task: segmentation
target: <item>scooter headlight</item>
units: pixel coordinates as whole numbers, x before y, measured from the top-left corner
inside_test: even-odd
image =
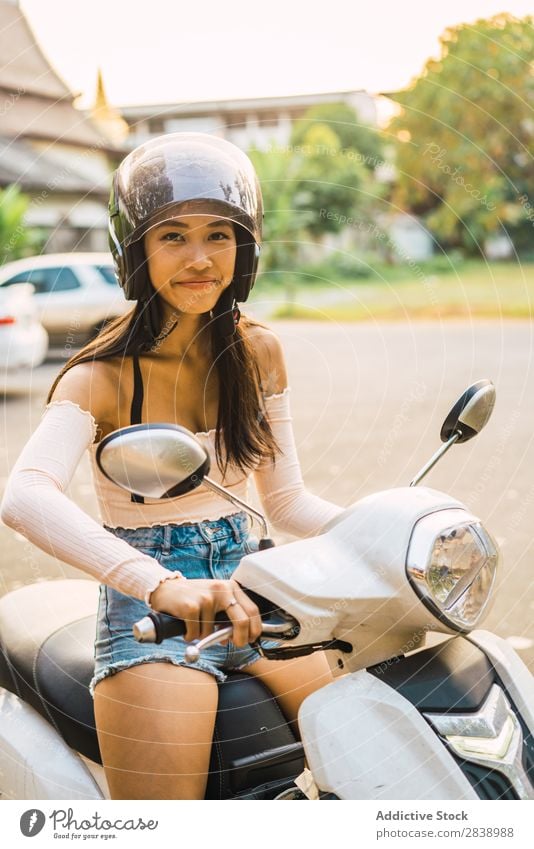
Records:
[[[479,521],[462,510],[439,511],[421,519],[414,528],[408,551],[407,562],[407,572],[410,582],[419,596],[435,615],[446,624],[459,630],[469,630],[475,626],[484,613],[491,595],[498,562],[498,549],[488,533]]]

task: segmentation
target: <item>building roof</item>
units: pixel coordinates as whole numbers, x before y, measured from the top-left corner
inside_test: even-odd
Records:
[[[2,134],[16,138],[28,138],[49,140],[59,144],[69,144],[85,147],[91,147],[106,152],[112,145],[86,117],[81,111],[75,109],[69,100],[50,100],[37,95],[25,94],[19,97],[14,97],[4,94],[5,111],[2,117]]]
[[[0,101],[3,105],[2,114],[2,135],[7,136],[54,140],[58,143],[97,148],[104,153],[118,152],[112,143],[84,113],[74,108],[73,103],[74,98],[68,87],[52,67],[40,47],[21,9],[15,3],[0,0],[0,28],[2,32],[2,63],[0,67]]]
[[[36,192],[42,191],[44,200],[50,195],[60,193],[90,195],[106,198],[109,193],[109,180],[106,173],[92,173],[88,167],[90,163],[85,161],[78,155],[62,168],[58,166],[57,153],[52,147],[50,153],[45,150],[37,151],[34,144],[28,140],[0,137],[0,187],[16,183],[23,191]]]
[[[128,120],[143,116],[148,114],[162,116],[168,113],[193,115],[210,113],[269,109],[305,108],[322,103],[335,103],[350,97],[359,96],[371,98],[370,94],[363,89],[331,92],[251,98],[244,98],[224,100],[180,102],[175,103],[127,105],[118,107],[122,116]]]
[[[0,73],[0,80],[3,87],[14,90],[21,88],[26,92],[35,92],[49,98],[73,97],[65,83],[51,66],[38,44],[29,24],[17,4],[0,0],[0,20],[2,32],[2,65]]]

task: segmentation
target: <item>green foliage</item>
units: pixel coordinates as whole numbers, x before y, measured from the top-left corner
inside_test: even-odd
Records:
[[[309,264],[302,267],[302,272],[304,276],[304,281],[313,285],[315,283],[324,285],[331,281],[351,281],[364,280],[374,277],[373,264],[372,258],[368,261],[340,251],[336,251],[319,263]]]
[[[384,193],[384,187],[374,180],[373,169],[382,163],[382,143],[378,132],[360,124],[356,112],[344,103],[312,107],[302,119],[295,123],[289,146],[279,146],[273,143],[266,151],[252,150],[250,155],[259,175],[265,201],[265,249],[261,270],[290,275],[297,269],[301,243],[320,240],[328,234],[341,232],[356,219],[372,219],[377,197]],[[362,270],[353,263],[349,276],[358,277]]]
[[[356,111],[346,103],[333,103],[318,105],[310,108],[300,120],[296,122],[292,130],[291,143],[293,147],[297,146],[304,147],[309,144],[308,133],[315,125],[327,126],[338,138],[337,146],[347,153],[352,152],[359,154],[352,159],[363,163],[370,171],[383,162],[383,141],[380,131],[361,123]]]
[[[265,215],[264,230],[264,253],[261,266],[263,271],[270,270],[285,271],[294,264],[299,242],[304,235],[311,216],[305,211],[296,209],[295,200],[296,184],[301,161],[288,150],[275,148],[267,151],[251,150],[249,154],[259,176],[262,188]]]
[[[462,252],[454,249],[447,253],[438,253],[423,262],[419,263],[420,269],[427,275],[434,273],[446,274],[459,272],[465,265],[466,261]]]
[[[278,308],[271,317],[329,321],[410,320],[443,320],[461,318],[470,320],[480,317],[499,319],[520,318],[532,319],[532,305],[534,301],[534,265],[507,262],[492,264],[480,259],[468,259],[459,267],[450,263],[441,273],[436,267],[429,275],[429,264],[422,265],[423,277],[406,267],[402,269],[375,265],[375,279],[339,283],[335,292],[336,297],[332,297],[333,284],[300,286],[295,300]]]
[[[506,13],[446,30],[441,40],[441,55],[438,61],[429,61],[422,74],[409,89],[394,96],[404,110],[390,125],[389,130],[398,140],[397,158],[398,180],[392,202],[425,218],[428,226],[442,245],[463,247],[474,253],[488,235],[499,232],[502,222],[516,244],[532,242],[532,226],[525,213],[526,204],[534,202],[528,194],[534,184],[534,121],[531,110],[534,97],[534,79],[530,65],[534,51],[534,17],[518,20]]]
[[[354,214],[357,205],[363,206],[365,197],[357,192],[368,179],[362,165],[350,161],[339,153],[339,140],[328,127],[317,125],[310,129],[305,137],[314,148],[313,156],[286,148],[273,148],[266,151],[251,150],[249,154],[258,172],[264,197],[265,217],[265,254],[261,267],[278,271],[294,268],[300,243],[315,239],[325,233],[341,231],[347,218]]]
[[[312,152],[300,156],[300,165],[296,178],[294,199],[296,209],[308,215],[308,231],[313,236],[338,232],[344,228],[346,219],[354,215],[357,209],[361,211],[366,206],[365,195],[369,178],[363,164],[350,158],[341,149],[339,140],[333,130],[323,124],[313,124],[303,136],[303,148]]]
[[[41,245],[42,239],[41,234],[34,229],[27,228],[24,223],[24,219],[30,200],[29,196],[24,195],[16,185],[12,185],[0,191],[0,261],[4,263],[27,255],[38,250]]]
[[[371,174],[357,158],[341,147],[341,141],[328,125],[316,123],[308,127],[302,137],[302,144],[297,147],[272,147],[266,151],[252,150],[249,154],[257,170],[264,195],[265,217],[265,256],[262,262],[262,269],[293,269],[299,254],[299,243],[319,239],[326,234],[340,232],[346,228],[348,220],[372,217],[372,207],[383,188],[374,182]]]

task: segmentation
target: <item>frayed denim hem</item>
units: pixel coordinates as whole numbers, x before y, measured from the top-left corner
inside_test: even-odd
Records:
[[[263,657],[257,650],[256,652],[256,656],[248,660],[244,663],[237,666],[232,666],[230,671],[237,672],[245,671],[250,666],[255,663]],[[278,641],[271,640],[263,643],[265,648],[279,648],[282,642]]]
[[[117,661],[109,664],[95,675],[91,680],[89,686],[89,691],[93,699],[96,685],[105,678],[125,669],[146,663],[155,662],[168,662],[174,665],[205,672],[215,677],[218,682],[222,683],[226,680],[227,676],[213,665],[207,662],[200,660],[193,664],[178,660],[175,656],[169,655],[154,654],[135,658],[128,660]]]
[[[262,658],[259,654],[258,657],[248,661],[245,663],[238,666],[231,667],[231,672],[241,672],[246,671],[246,669]]]

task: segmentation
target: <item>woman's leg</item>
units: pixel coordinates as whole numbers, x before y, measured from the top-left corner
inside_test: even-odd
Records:
[[[291,726],[298,739],[297,715],[301,704],[308,695],[332,682],[333,678],[328,662],[323,651],[310,656],[281,661],[269,660],[262,658],[246,667],[243,671],[258,677],[272,692]]]
[[[207,673],[174,665],[168,662],[150,662],[131,667],[101,680],[95,688],[94,705],[100,748],[112,799],[200,799],[204,797],[218,698],[218,688],[215,679]]]

